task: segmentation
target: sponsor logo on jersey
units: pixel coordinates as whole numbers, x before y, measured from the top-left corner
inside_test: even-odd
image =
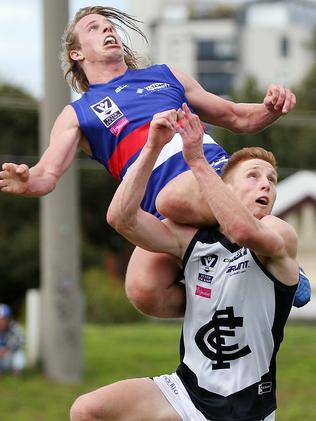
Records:
[[[129,86],[126,84],[124,85],[118,86],[115,90],[116,93],[120,93],[121,91],[127,87]]]
[[[198,276],[198,280],[202,282],[209,283],[211,283],[214,277],[213,276],[202,273],[199,273]]]
[[[240,262],[239,263],[234,265],[230,265],[227,270],[226,273],[231,273],[233,274],[245,272],[248,267],[249,262],[247,259],[246,261]]]
[[[258,385],[258,395],[261,395],[267,393],[271,393],[272,391],[272,382],[263,382]]]
[[[156,91],[169,88],[170,86],[170,84],[165,82],[156,82],[142,88],[138,88],[136,91],[137,94],[143,94],[147,95]]]
[[[243,256],[247,255],[248,251],[247,249],[243,247],[241,250],[239,250],[237,254],[231,258],[230,259],[228,258],[223,259],[223,262],[232,262],[236,260],[237,260]]]
[[[116,136],[118,136],[123,129],[128,123],[128,119],[124,116],[124,117],[114,124],[110,129],[111,133],[115,135]]]
[[[125,117],[125,126],[128,121],[122,112],[114,101],[110,97],[106,97],[95,104],[90,106],[90,107],[105,126],[109,128],[116,122],[121,118]]]
[[[176,396],[177,395],[179,394],[176,384],[167,376],[163,376],[163,378],[166,384]]]
[[[206,298],[210,299],[211,297],[211,292],[212,290],[208,288],[203,287],[199,285],[196,286],[195,295],[197,295]]]

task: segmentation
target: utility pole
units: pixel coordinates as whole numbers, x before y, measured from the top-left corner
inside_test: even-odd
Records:
[[[42,198],[40,203],[41,251],[41,357],[45,372],[48,377],[63,382],[73,382],[80,379],[82,354],[82,299],[79,286],[80,271],[79,256],[79,236],[77,184],[77,170],[73,165],[62,178],[53,192]],[[63,79],[59,59],[61,40],[61,36],[68,21],[68,0],[43,0],[44,66],[44,98],[40,108],[40,125],[41,147],[42,151],[47,148],[51,129],[56,118],[66,104],[70,103],[70,91]]]

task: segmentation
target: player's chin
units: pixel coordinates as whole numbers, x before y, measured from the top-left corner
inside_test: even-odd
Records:
[[[270,209],[267,207],[264,208],[260,207],[260,208],[255,210],[254,215],[255,218],[259,220],[268,215],[271,213]]]

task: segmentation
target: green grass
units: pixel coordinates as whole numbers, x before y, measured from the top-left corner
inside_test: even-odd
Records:
[[[174,370],[178,363],[178,344],[181,328],[180,323],[143,323],[129,325],[85,326],[85,367],[81,382],[77,384],[60,384],[44,377],[39,371],[27,371],[21,379],[10,376],[1,376],[0,381],[0,421],[69,421],[69,409],[75,398],[81,394],[106,384],[123,378],[149,376],[170,372]],[[301,326],[289,325],[286,331],[286,336],[278,358],[278,399],[279,405],[277,421],[316,421],[316,385],[315,381],[316,367],[316,335],[314,326]]]

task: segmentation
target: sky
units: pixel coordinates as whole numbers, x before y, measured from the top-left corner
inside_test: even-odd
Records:
[[[41,98],[43,81],[41,68],[42,62],[42,31],[41,24],[42,0],[0,0],[0,82],[18,85],[37,98]],[[69,0],[71,18],[79,8],[87,6],[104,4],[105,2],[101,0]],[[126,11],[126,2],[123,0],[106,0],[106,6],[113,6]]]
[[[42,37],[41,18],[42,4],[43,0],[0,0],[0,83],[8,83],[20,86],[37,98],[40,99],[43,93],[42,62]],[[116,7],[120,9],[128,11],[128,0],[69,0],[71,18],[80,7],[103,4]],[[238,3],[244,0],[217,0],[217,2],[225,2]]]
[[[42,59],[42,39],[41,16],[43,0],[0,0],[0,83],[9,83],[14,85],[18,85],[40,100],[43,94]],[[69,0],[71,18],[80,7],[103,4],[109,6],[113,6],[128,11],[128,0]],[[229,1],[233,3],[237,3],[243,0],[216,0],[219,2]]]

